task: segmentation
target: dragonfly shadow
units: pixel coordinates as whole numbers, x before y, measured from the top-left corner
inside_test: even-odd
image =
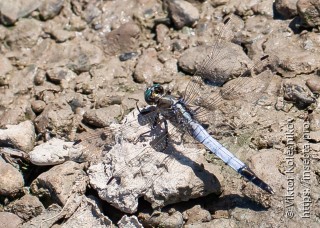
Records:
[[[203,191],[205,195],[207,194],[214,193],[218,196],[221,192],[221,185],[217,177],[212,173],[205,169],[203,164],[200,164],[192,159],[192,157],[190,157],[179,150],[174,147],[176,146],[172,143],[169,143],[164,151],[161,151],[166,154],[167,154],[167,161],[164,165],[167,170],[171,168],[169,167],[171,166],[175,167],[171,164],[177,161],[180,165],[188,167],[192,169],[195,176],[203,182]],[[179,145],[179,149],[184,148],[182,145]],[[200,154],[197,156],[192,156],[194,157],[203,156]],[[191,149],[189,148],[185,148],[189,150]],[[196,151],[193,151],[193,155],[194,153]]]
[[[161,119],[156,116],[156,112],[154,106],[138,114],[138,121],[140,125],[150,124],[153,126],[150,131],[148,137],[151,137],[152,139],[149,143],[151,147],[155,150],[155,153],[162,153],[166,155],[166,157],[160,161],[163,164],[158,164],[158,167],[163,171],[160,171],[157,178],[159,178],[164,171],[169,171],[174,168],[174,163],[179,163],[180,165],[188,167],[193,170],[194,175],[203,182],[203,186],[202,195],[206,195],[211,193],[220,194],[221,192],[221,185],[219,181],[215,175],[204,168],[204,165],[197,162],[194,160],[199,160],[199,156],[203,156],[200,153],[200,149],[188,148],[183,146],[181,134],[179,128],[170,122],[173,126],[174,130],[170,130],[170,133],[168,133],[168,124],[167,120]],[[181,170],[182,175],[186,174],[179,166],[179,171]],[[143,119],[147,112],[148,116],[148,119]],[[154,159],[151,158],[151,160],[155,160],[158,155],[155,155]],[[155,115],[152,114],[153,111]]]

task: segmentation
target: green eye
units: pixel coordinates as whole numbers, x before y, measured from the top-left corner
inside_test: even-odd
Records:
[[[152,98],[151,100],[152,93],[152,89],[153,91],[152,87],[148,87],[150,88],[147,88],[144,94],[145,101],[148,103],[151,102]]]

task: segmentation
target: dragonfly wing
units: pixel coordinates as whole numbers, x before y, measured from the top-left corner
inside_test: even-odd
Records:
[[[101,189],[97,189],[101,198],[106,200],[121,210],[132,213],[137,209],[135,205],[139,197],[143,196],[151,203],[153,207],[161,207],[170,203],[181,201],[179,195],[183,194],[185,199],[192,198],[199,194],[204,195],[215,192],[220,192],[220,186],[219,182],[213,174],[200,168],[200,165],[194,162],[201,158],[202,156],[198,149],[188,148],[176,144],[180,137],[181,131],[169,124],[169,132],[158,134],[158,138],[154,138],[149,136],[139,138],[135,143],[131,139],[123,138],[106,154],[104,161],[104,168],[106,183]],[[158,151],[154,148],[163,148],[159,144],[167,145],[164,151]],[[89,182],[97,183],[96,177]],[[190,181],[194,182],[191,185]]]

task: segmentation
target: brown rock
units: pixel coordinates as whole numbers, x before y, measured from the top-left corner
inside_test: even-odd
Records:
[[[198,9],[188,2],[183,0],[174,0],[170,1],[165,1],[168,6],[169,15],[172,20],[174,25],[176,29],[180,29],[185,26],[193,26],[195,23],[199,18],[199,13]]]
[[[43,212],[45,208],[36,196],[34,196],[27,194],[20,199],[15,201],[8,206],[11,212],[17,215],[22,219],[25,221],[30,220],[30,219],[39,215]]]
[[[17,215],[7,212],[0,212],[0,227],[7,228],[16,228],[20,226],[22,222],[22,221]]]
[[[13,196],[23,189],[22,188],[24,185],[24,181],[21,173],[15,168],[11,165],[0,160],[0,174],[1,172],[0,179],[0,195],[7,196]]]
[[[310,27],[316,27],[320,26],[320,1],[318,0],[298,0],[297,5],[298,12],[300,17],[301,17],[303,22],[305,26]]]
[[[284,18],[285,19],[289,19],[295,17],[297,14],[298,16],[297,8],[297,4],[298,0],[276,0],[274,4],[276,9]]]
[[[140,28],[136,24],[132,22],[129,22],[122,25],[117,29],[114,30],[107,34],[104,41],[103,42],[104,49],[106,53],[106,54],[110,55],[121,54],[119,53],[134,51],[137,47],[137,39],[139,38],[140,32]]]
[[[68,161],[63,164],[55,166],[48,171],[43,173],[34,180],[31,185],[31,189],[34,194],[43,196],[49,202],[54,202],[60,205],[64,205],[69,197],[75,192],[83,194],[85,191],[87,178],[83,170],[83,165],[76,163],[72,161]]]

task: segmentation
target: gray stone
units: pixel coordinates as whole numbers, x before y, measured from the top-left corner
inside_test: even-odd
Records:
[[[0,179],[0,195],[7,196],[15,196],[20,190],[21,192],[24,185],[24,180],[22,174],[15,168],[11,165],[0,160],[0,174],[1,172]]]
[[[319,27],[320,25],[320,2],[317,0],[298,0],[297,5],[297,7],[299,15],[302,19],[304,25],[308,27]]]
[[[113,227],[112,221],[106,216],[102,213],[103,209],[101,205],[99,205],[99,200],[93,197],[88,198],[84,196],[82,198],[81,196],[81,201],[80,206],[76,208],[75,212],[72,215],[66,222],[61,225],[62,228],[77,227],[95,227],[100,228],[109,227]]]
[[[46,105],[46,103],[44,101],[40,100],[36,100],[32,102],[31,105],[32,110],[37,114],[39,114],[45,109]]]
[[[22,60],[27,64],[35,64],[41,68],[45,70],[63,66],[68,68],[78,74],[82,72],[87,72],[95,65],[100,63],[103,59],[103,53],[101,49],[87,41],[82,40],[79,38],[75,38],[75,39],[61,43],[56,43],[55,41],[46,39],[41,42],[32,50],[32,55],[26,55]]]
[[[163,73],[163,66],[159,60],[157,58],[157,53],[155,49],[147,49],[139,58],[138,62],[135,69],[134,74],[133,76],[136,82],[141,83],[145,83],[152,84],[154,80],[155,82],[159,76]]]
[[[47,71],[47,75],[50,81],[54,82],[52,83],[60,84],[62,80],[64,80],[68,82],[76,78],[77,76],[75,73],[67,68],[61,67],[55,67],[57,68],[50,69]]]
[[[188,224],[190,224],[198,222],[208,222],[212,219],[211,216],[210,212],[204,209],[199,205],[197,205],[193,207],[185,211],[184,211],[183,215],[188,218],[187,223]]]
[[[12,108],[7,109],[0,117],[0,128],[4,128],[8,125],[17,125],[21,123],[22,122],[30,120],[34,120],[35,116],[31,108],[31,106],[29,102],[21,99],[22,100],[17,100],[13,102]],[[9,102],[12,103],[9,101],[4,101],[5,103]],[[17,99],[17,97],[14,98]]]
[[[250,166],[251,168],[257,175],[260,178],[270,185],[274,190],[277,193],[282,192],[285,187],[285,183],[286,185],[285,179],[286,177],[279,172],[279,168],[278,168],[282,159],[283,154],[279,150],[273,149],[274,150],[262,149],[264,150],[260,150],[258,154],[253,155],[250,159]],[[250,183],[248,183],[247,188],[256,188]],[[264,164],[268,164],[267,166]]]
[[[168,227],[172,228],[179,227],[183,227],[184,223],[183,216],[180,211],[172,211],[174,212],[169,211],[169,213],[165,212],[155,212],[154,215],[150,216],[144,216],[144,218],[142,222],[144,226],[149,227]]]
[[[7,39],[6,40],[7,44],[13,49],[17,50],[21,50],[21,48],[31,48],[36,45],[42,31],[42,27],[41,22],[38,21],[34,19],[20,19],[16,24],[11,31]]]
[[[273,56],[276,52],[279,64],[276,69],[280,74],[287,78],[292,78],[297,75],[304,74],[309,74],[317,69],[320,64],[319,46],[319,42],[317,38],[312,34],[307,34],[303,37],[294,34],[287,36],[283,33],[277,32],[279,33],[274,33],[264,42],[263,46],[265,55],[266,54]],[[303,45],[300,44],[303,43]]]
[[[37,130],[37,132],[45,134],[47,130],[49,130],[54,133],[62,135],[68,134],[71,131],[73,122],[73,113],[71,108],[66,102],[62,101],[57,101],[56,103],[52,103],[47,105],[43,111],[35,120],[35,126]]]
[[[180,29],[185,26],[193,26],[195,23],[199,18],[199,13],[198,9],[188,2],[183,0],[173,0],[171,1],[165,1],[165,2],[168,6],[169,15],[176,29]]]
[[[287,81],[285,81],[283,85],[284,95],[284,99],[295,104],[297,107],[301,108],[306,107],[316,102],[315,98],[312,97],[304,87],[294,82],[290,82],[289,80]]]
[[[6,212],[0,212],[0,227],[11,228],[16,228],[22,225],[22,220],[16,215],[12,213]]]
[[[84,113],[83,120],[84,122],[92,126],[99,127],[106,127],[108,126],[115,121],[117,117],[120,117],[121,113],[121,109],[120,105],[112,105],[105,108],[95,109],[88,110],[85,114]]]
[[[62,8],[65,1],[63,0],[45,0],[47,1],[42,1],[44,2],[40,5],[39,10],[40,15],[43,20],[46,20],[54,18],[55,16],[59,14]]]
[[[215,219],[209,222],[203,223],[190,224],[185,226],[187,228],[210,228],[214,227],[229,228],[234,228],[239,227],[237,222],[228,218],[229,219],[222,218],[224,219]]]
[[[297,6],[297,4],[298,0],[276,0],[274,4],[276,9],[284,18],[285,19],[289,19],[294,17],[298,15]]]
[[[61,164],[69,160],[78,161],[82,161],[84,160],[83,155],[81,151],[77,149],[72,147],[73,146],[73,142],[66,142],[60,139],[54,138],[50,140],[35,147],[29,154],[29,158],[30,162],[34,164],[39,166],[54,165]]]
[[[52,204],[41,214],[22,224],[21,228],[29,228],[48,227],[53,227],[53,226],[57,221],[65,216],[65,213],[61,213],[62,208],[56,204]]]
[[[124,215],[119,221],[117,224],[119,228],[141,228],[143,227],[141,223],[139,222],[137,217],[135,216],[130,216],[130,217],[126,215]]]
[[[84,194],[87,184],[87,178],[83,169],[85,167],[72,161],[68,161],[60,165],[55,166],[48,171],[43,173],[39,176],[31,183],[31,187],[32,193],[36,195],[40,195],[50,202],[54,202],[60,205],[65,205],[70,196],[75,192]]]
[[[137,110],[135,112],[128,114],[126,121],[129,125],[124,125],[119,137],[124,139],[117,144],[108,152],[103,160],[89,167],[88,172],[91,186],[97,190],[100,198],[107,201],[117,208],[125,212],[130,213],[136,212],[138,204],[138,198],[142,196],[151,203],[153,208],[162,207],[169,204],[203,196],[212,193],[220,193],[220,186],[219,182],[215,176],[221,178],[220,173],[217,169],[213,170],[208,169],[207,164],[198,149],[187,148],[181,145],[177,145],[174,149],[170,147],[167,152],[159,152],[147,145],[151,140],[148,136],[145,142],[137,142],[137,138],[142,134],[151,130],[146,126],[142,127],[137,122]],[[194,161],[204,164],[206,170],[204,170]],[[119,125],[112,126],[115,130],[120,127]],[[170,153],[169,157],[166,153]],[[164,163],[166,165],[159,165]]]
[[[138,48],[138,42],[137,42],[140,35],[140,29],[136,24],[132,22],[129,22],[122,25],[118,28],[108,33],[105,37],[103,41],[103,46],[106,54],[111,55],[119,54],[121,53],[133,51]]]
[[[8,1],[2,1],[0,5],[1,17],[1,22],[6,25],[12,25],[19,19],[26,16],[35,10],[41,5],[42,1],[32,0],[10,0]]]
[[[23,151],[28,152],[33,149],[35,140],[35,129],[33,123],[30,121],[25,121],[17,125],[7,125],[7,129],[0,129],[0,141],[1,143],[10,145],[17,149],[19,149]]]
[[[191,74],[197,73],[197,75],[200,75],[210,80],[214,84],[222,84],[229,80],[239,76],[244,72],[245,72],[244,65],[248,66],[251,64],[251,60],[247,57],[240,46],[235,44],[230,43],[226,43],[222,46],[220,51],[215,48],[215,53],[219,53],[219,58],[213,57],[212,61],[209,60],[207,66],[204,65],[203,61],[206,60],[212,51],[212,47],[207,45],[190,48],[183,52],[181,56],[178,61],[178,65],[182,70]]]
[[[7,208],[13,213],[17,215],[22,219],[25,221],[27,221],[34,217],[35,217],[41,214],[45,209],[44,207],[37,197],[28,194],[17,200],[15,201],[10,204],[9,204]]]
[[[7,80],[6,74],[12,70],[13,68],[10,61],[4,56],[2,55],[0,55],[0,86],[7,86],[9,85],[8,78]]]

